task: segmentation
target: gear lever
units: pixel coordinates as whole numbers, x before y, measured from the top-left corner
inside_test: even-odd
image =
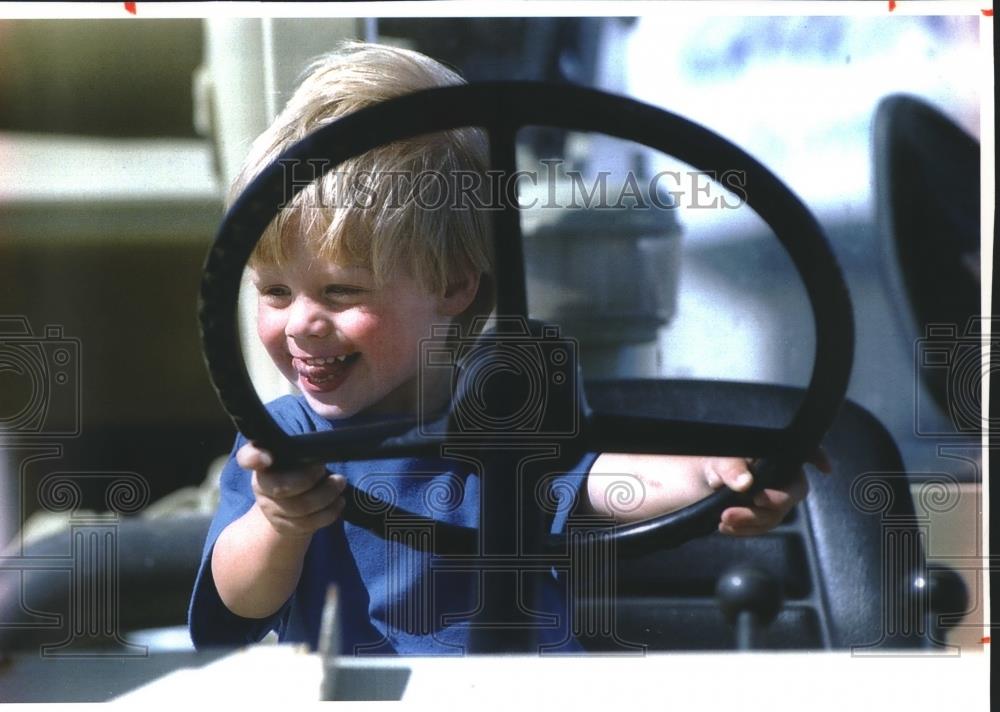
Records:
[[[764,630],[776,617],[782,606],[782,593],[780,584],[772,575],[757,568],[744,566],[729,570],[719,578],[716,588],[717,601],[728,622],[734,626],[736,634],[736,650],[747,651],[762,648]]]

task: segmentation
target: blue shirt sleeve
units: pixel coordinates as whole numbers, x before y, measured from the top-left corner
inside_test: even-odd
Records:
[[[550,484],[550,496],[556,505],[550,530],[551,534],[564,534],[569,517],[576,512],[586,496],[586,482],[588,473],[598,457],[598,453],[586,453],[576,465],[569,471],[554,478]]]
[[[273,615],[263,619],[249,619],[238,616],[229,610],[221,600],[212,577],[211,556],[218,537],[227,526],[245,514],[253,505],[255,500],[252,489],[252,474],[238,465],[235,458],[236,451],[248,441],[239,433],[220,478],[220,501],[207,536],[188,612],[189,633],[196,648],[211,646],[241,646],[259,641],[272,630],[282,633],[288,624],[291,600]],[[269,403],[266,407],[278,426],[290,435],[330,428],[329,424],[311,412],[300,397],[285,396]]]
[[[217,538],[226,527],[247,512],[254,503],[250,472],[241,468],[235,460],[235,452],[247,442],[241,434],[237,439],[220,478],[220,502],[209,529],[194,587],[188,613],[188,621],[191,638],[196,648],[215,646],[240,646],[260,641],[269,631],[278,629],[286,613],[288,604],[273,615],[264,619],[248,619],[237,615],[228,609],[219,596],[211,573],[211,557]]]

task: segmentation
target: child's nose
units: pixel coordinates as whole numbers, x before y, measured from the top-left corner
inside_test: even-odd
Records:
[[[286,335],[290,337],[300,338],[307,337],[324,337],[330,334],[331,328],[329,316],[323,308],[310,299],[304,298],[297,298],[290,307],[285,329]]]

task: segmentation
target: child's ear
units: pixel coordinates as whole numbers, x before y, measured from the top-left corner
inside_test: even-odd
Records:
[[[464,270],[454,279],[450,280],[441,299],[441,312],[448,316],[458,316],[467,310],[477,295],[480,283],[481,273],[474,270]]]

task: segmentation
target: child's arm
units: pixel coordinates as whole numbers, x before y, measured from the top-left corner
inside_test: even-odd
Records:
[[[212,575],[220,598],[233,613],[246,618],[264,618],[278,611],[293,593],[299,579],[304,558],[314,532],[336,521],[343,510],[344,501],[341,495],[347,481],[342,475],[330,475],[321,464],[294,471],[276,472],[269,469],[272,462],[270,454],[248,443],[237,452],[239,466],[254,472],[252,484],[256,502],[247,513],[224,529],[215,543],[211,559]]]
[[[738,491],[746,491],[754,482],[744,458],[733,458],[616,454],[605,453],[599,456],[590,470],[587,479],[587,497],[590,509],[624,523],[639,521],[674,511],[702,499],[724,485]],[[731,507],[723,512],[719,526],[719,532],[740,536],[760,534],[774,528],[809,491],[804,472],[800,474],[783,489],[765,489],[756,494],[751,507]],[[813,461],[821,471],[829,472],[830,467],[823,453],[819,451]]]

